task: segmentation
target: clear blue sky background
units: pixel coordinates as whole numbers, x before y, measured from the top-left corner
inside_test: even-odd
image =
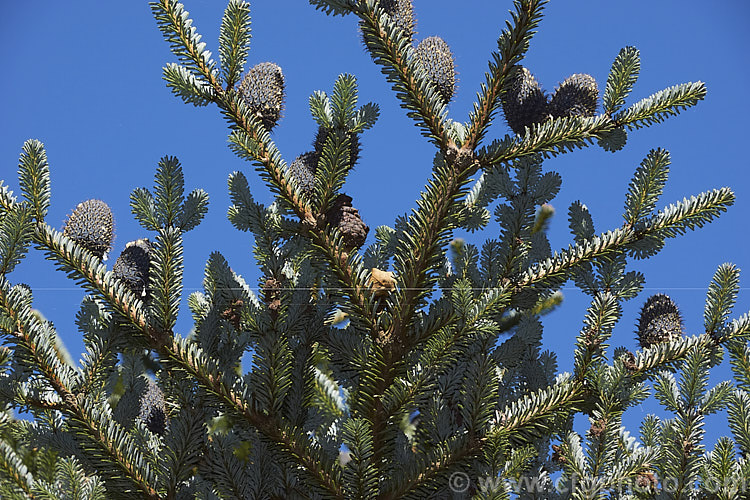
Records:
[[[45,144],[51,166],[53,198],[47,221],[58,228],[77,203],[88,198],[101,198],[111,206],[116,216],[117,236],[110,266],[128,241],[147,235],[130,216],[129,193],[138,186],[152,187],[155,164],[163,155],[175,155],[182,161],[188,190],[202,186],[212,199],[207,220],[185,238],[185,294],[200,288],[204,264],[211,251],[221,250],[233,268],[255,286],[258,276],[248,234],[236,231],[227,220],[227,176],[234,170],[246,171],[257,199],[268,203],[270,196],[250,167],[227,149],[227,129],[215,107],[193,108],[172,95],[161,80],[161,66],[173,60],[145,1],[4,2],[0,2],[0,41],[6,60],[0,86],[0,177],[18,192],[15,170],[23,141],[34,137]],[[635,349],[634,326],[641,305],[653,292],[669,293],[682,309],[688,334],[701,333],[705,290],[718,264],[729,261],[750,272],[748,217],[750,205],[746,123],[750,109],[747,98],[750,4],[743,0],[662,2],[640,1],[552,0],[525,62],[547,91],[572,73],[590,73],[603,88],[612,61],[622,46],[633,45],[641,50],[642,72],[628,103],[680,82],[703,80],[709,89],[706,101],[661,125],[631,133],[626,149],[613,155],[595,146],[547,161],[544,168],[562,173],[564,187],[552,204],[558,209],[549,233],[554,250],[570,243],[566,213],[571,201],[582,200],[591,209],[598,232],[620,226],[624,197],[633,171],[651,148],[662,147],[672,152],[672,171],[660,206],[714,187],[731,186],[738,202],[717,221],[707,227],[672,241],[656,257],[630,266],[645,273],[647,289],[627,304],[611,343]],[[304,1],[252,1],[252,37],[249,65],[271,60],[282,66],[287,82],[286,111],[273,136],[288,163],[310,148],[316,127],[308,111],[307,98],[315,89],[330,91],[338,73],[349,72],[359,77],[361,102],[376,101],[381,107],[381,120],[362,137],[363,154],[345,189],[372,229],[411,209],[430,172],[433,149],[404,114],[384,78],[361,46],[355,18],[326,17]],[[465,122],[512,1],[479,1],[415,0],[419,38],[440,34],[453,49],[459,74],[459,92],[449,110],[452,118]],[[52,320],[76,360],[84,348],[72,319],[84,294],[35,251],[10,277],[33,286],[36,307]],[[558,353],[562,370],[571,370],[574,338],[580,329],[588,298],[567,286],[563,307],[545,318],[545,346]],[[186,7],[216,58],[223,1],[188,0]],[[735,317],[750,309],[750,275],[745,273]],[[648,403],[627,413],[631,431],[654,406]],[[710,421],[709,440],[729,432],[722,417]],[[510,132],[500,116],[487,139],[501,137]],[[186,308],[178,325],[183,336],[191,328]],[[714,375],[715,382],[731,377],[726,367]],[[499,228],[493,223],[485,236],[496,237]]]

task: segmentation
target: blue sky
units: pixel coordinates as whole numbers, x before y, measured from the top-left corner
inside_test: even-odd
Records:
[[[146,2],[1,2],[0,7],[0,46],[5,47],[5,78],[0,79],[0,177],[18,192],[15,170],[23,141],[33,137],[45,143],[51,167],[53,196],[47,222],[58,228],[78,202],[97,197],[112,206],[118,231],[110,265],[128,241],[147,235],[130,216],[129,193],[138,186],[152,187],[154,167],[162,156],[175,155],[182,161],[188,190],[202,186],[212,196],[207,220],[185,237],[185,294],[201,287],[204,264],[211,251],[220,250],[235,270],[254,286],[258,278],[248,233],[237,232],[226,219],[228,173],[245,170],[256,198],[267,203],[271,197],[251,168],[228,150],[226,126],[215,107],[193,108],[172,95],[161,80],[161,66],[174,60],[160,34]],[[551,1],[525,62],[547,91],[572,73],[591,73],[603,88],[612,61],[622,47],[632,45],[641,50],[641,74],[628,103],[680,82],[706,81],[709,96],[696,107],[655,127],[632,132],[625,150],[612,155],[595,146],[547,161],[544,168],[562,173],[563,190],[552,203],[558,212],[549,229],[553,250],[569,244],[566,210],[573,200],[582,200],[592,212],[598,232],[620,226],[625,193],[632,173],[651,148],[664,147],[672,153],[671,175],[659,207],[708,189],[730,185],[738,197],[736,204],[713,224],[669,242],[657,257],[630,265],[646,274],[646,291],[628,303],[610,344],[635,348],[634,327],[640,306],[651,293],[668,293],[682,309],[688,334],[701,333],[705,290],[719,263],[732,262],[749,272],[750,163],[745,155],[747,98],[750,5],[745,0],[662,2],[604,2],[593,0]],[[338,73],[348,72],[358,76],[361,103],[376,101],[382,110],[378,123],[362,137],[362,156],[345,189],[371,228],[392,223],[396,216],[410,210],[430,173],[433,150],[400,107],[384,78],[362,47],[354,18],[326,17],[304,1],[286,2],[268,0],[251,2],[253,36],[248,65],[270,60],[282,66],[288,87],[285,113],[273,136],[288,163],[311,147],[316,127],[308,112],[307,97],[316,90],[330,91]],[[458,93],[449,109],[452,118],[465,122],[512,2],[415,0],[418,39],[439,34],[453,48],[458,72]],[[84,347],[72,321],[83,294],[36,251],[11,276],[33,287],[36,307],[52,320],[76,360]],[[545,347],[558,353],[562,370],[572,369],[571,352],[588,300],[572,287],[564,288],[564,306],[545,318]],[[217,39],[224,2],[192,0],[185,4],[213,54],[218,57]],[[750,275],[745,274],[734,318],[750,309]],[[627,414],[631,430],[654,406],[645,405]],[[504,137],[510,131],[499,116],[486,138]],[[709,430],[712,438],[729,431],[719,419]],[[189,314],[183,314],[178,326],[183,336],[190,328]],[[727,369],[715,373],[714,382],[731,377]],[[495,238],[499,228],[492,223],[484,235]]]

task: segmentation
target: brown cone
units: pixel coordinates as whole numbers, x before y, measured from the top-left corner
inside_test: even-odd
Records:
[[[357,209],[352,207],[351,203],[352,199],[349,195],[340,194],[326,214],[326,219],[327,223],[338,228],[342,234],[345,247],[348,250],[357,249],[363,245],[369,232],[369,228],[362,220]]]

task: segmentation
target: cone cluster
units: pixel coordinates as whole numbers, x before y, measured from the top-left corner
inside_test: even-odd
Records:
[[[159,387],[153,380],[149,379],[144,393],[140,401],[140,411],[139,418],[150,431],[159,435],[163,435],[167,429],[168,421],[165,401],[163,393]]]
[[[443,104],[448,104],[454,95],[456,88],[456,75],[454,57],[447,43],[440,36],[432,36],[424,39],[418,43],[415,49],[415,60],[424,70],[427,76],[437,88]],[[413,45],[416,32],[416,23],[413,4],[413,0],[378,0],[379,5],[396,26],[400,29]]]
[[[509,127],[517,134],[523,134],[525,128],[542,122],[551,117],[556,118],[577,116],[590,117],[595,115],[598,99],[598,87],[594,78],[587,74],[574,74],[564,80],[549,99],[544,92],[539,83],[527,68],[518,65],[508,84],[501,100],[504,114]]]
[[[456,85],[456,75],[454,67],[454,58],[447,43],[437,35],[423,39],[418,45],[416,49],[417,59],[427,74],[428,78],[434,83],[438,90],[444,104],[449,103],[455,93]]]
[[[674,301],[668,296],[664,294],[657,294],[648,298],[641,311],[638,323],[638,329],[637,334],[641,347],[646,348],[650,347],[654,345],[678,339],[683,335],[683,322],[678,308]]]
[[[221,312],[221,317],[227,320],[235,329],[235,330],[240,331],[241,327],[242,315],[242,309],[244,305],[244,301],[238,298],[233,300],[232,300],[228,307]]]
[[[239,91],[248,107],[258,115],[266,129],[270,131],[277,123],[281,116],[285,95],[285,83],[281,68],[274,63],[264,62],[256,65],[250,69],[244,77],[239,87]]]
[[[266,278],[262,285],[263,299],[271,312],[277,312],[281,305],[281,282],[273,277],[266,277]]]
[[[111,248],[114,237],[114,218],[110,208],[105,202],[95,199],[90,199],[78,204],[65,223],[63,233],[97,257],[102,258]]]
[[[329,210],[326,214],[326,222],[330,225],[338,228],[343,237],[344,247],[348,250],[358,249],[363,245],[369,232],[369,228],[362,220],[357,209],[352,207],[352,198],[345,194],[340,194],[336,199]]]
[[[143,238],[127,243],[125,248],[117,259],[113,267],[113,275],[120,280],[137,296],[147,299],[149,295],[148,290],[150,262],[150,257],[152,249],[152,245],[147,238]]]

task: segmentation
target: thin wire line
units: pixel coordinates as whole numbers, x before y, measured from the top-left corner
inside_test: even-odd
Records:
[[[248,287],[253,291],[260,291],[269,290],[273,291],[304,290],[310,291],[327,290],[343,291],[356,289],[352,287],[330,287],[320,288],[298,287],[289,287],[279,288],[271,287],[267,288],[259,287]],[[33,291],[84,291],[79,287],[31,287]],[[709,287],[645,287],[641,290],[707,290]],[[399,287],[400,290],[419,291],[438,291],[451,290],[454,288],[448,287],[437,287],[431,288],[427,287],[419,288],[411,288]],[[495,290],[500,290],[500,287],[483,288],[477,287],[467,289],[472,291]],[[230,290],[243,290],[246,288],[238,287],[226,287],[214,289],[223,291]],[[199,291],[204,289],[201,287],[183,287],[183,290]],[[581,291],[578,287],[564,287],[553,290],[572,290]],[[750,290],[750,287],[739,287],[738,290]]]

